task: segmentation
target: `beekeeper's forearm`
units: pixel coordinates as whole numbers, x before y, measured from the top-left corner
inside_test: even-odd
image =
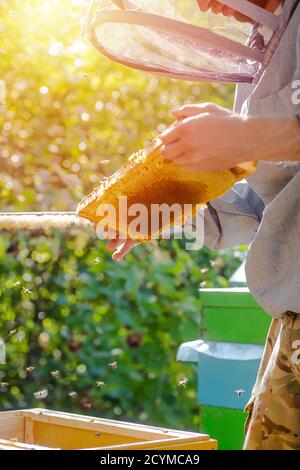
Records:
[[[257,149],[256,154],[252,156],[254,160],[279,161],[300,161],[300,122],[297,118],[291,117],[278,118],[274,117],[247,117],[247,124],[249,127],[249,133],[255,138],[256,135]]]
[[[231,189],[222,196],[210,202],[204,212],[204,244],[212,249],[218,250],[232,247],[240,245],[247,245],[251,243],[259,227],[264,211],[264,203],[257,194],[251,188],[245,180],[238,183]],[[185,231],[194,234],[197,230],[196,218],[190,218],[185,226]]]

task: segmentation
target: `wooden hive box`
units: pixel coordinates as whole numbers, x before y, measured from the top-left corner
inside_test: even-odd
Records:
[[[161,428],[99,418],[42,409],[29,409],[16,411],[0,412],[0,450],[73,450],[77,449],[118,450],[216,450],[218,443],[207,435]]]

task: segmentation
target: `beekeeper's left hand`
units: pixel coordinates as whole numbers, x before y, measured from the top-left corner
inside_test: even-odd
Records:
[[[209,171],[234,167],[239,163],[254,159],[254,156],[257,152],[257,138],[254,139],[246,120],[238,115],[218,106],[208,103],[209,104],[181,108],[173,113],[180,121],[162,133],[161,138],[164,145],[162,151],[165,158],[173,161],[195,171]]]
[[[211,171],[232,168],[243,162],[263,160],[299,160],[299,125],[295,118],[274,118],[266,116],[258,117],[244,117],[212,104],[207,104],[181,108],[173,113],[180,120],[161,134],[161,139],[163,143],[162,153],[165,158],[194,171]]]

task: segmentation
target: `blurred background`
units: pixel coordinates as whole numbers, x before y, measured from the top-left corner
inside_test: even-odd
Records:
[[[34,407],[43,407],[184,429],[198,429],[199,421],[196,399],[196,376],[190,366],[176,362],[176,351],[181,343],[201,337],[199,286],[224,287],[244,256],[244,248],[218,253],[205,249],[187,252],[180,241],[166,241],[138,247],[121,263],[113,262],[102,241],[96,239],[91,231],[74,229],[66,231],[0,233],[0,337],[5,341],[7,363],[0,366],[0,410]],[[185,103],[212,101],[224,106],[232,106],[233,87],[172,81],[136,72],[113,63],[101,56],[79,36],[88,1],[81,0],[2,0],[0,4],[0,78],[6,86],[6,104],[0,107],[1,130],[0,139],[0,186],[2,211],[74,210],[81,198],[95,187],[103,176],[111,174],[136,150],[165,129],[172,121],[169,110]],[[47,389],[47,396],[35,393]]]

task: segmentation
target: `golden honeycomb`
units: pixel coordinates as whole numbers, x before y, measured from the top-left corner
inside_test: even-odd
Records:
[[[100,184],[100,186],[82,200],[77,209],[78,215],[91,221],[95,224],[102,223],[107,229],[115,231],[125,238],[129,237],[141,241],[153,238],[155,234],[160,233],[175,222],[178,223],[178,212],[172,213],[169,222],[161,219],[154,229],[151,223],[151,206],[156,205],[167,204],[170,208],[174,203],[182,207],[180,224],[184,222],[184,218],[195,213],[196,206],[203,205],[220,196],[234,185],[234,183],[244,178],[255,169],[254,164],[248,163],[235,168],[209,172],[194,172],[167,160],[160,153],[161,143],[157,140],[153,146],[134,153],[120,169]],[[145,223],[148,228],[137,235],[137,231],[132,231],[129,226],[136,215],[128,215],[124,217],[122,211],[119,215],[119,203],[122,196],[126,198],[126,211],[135,204],[142,204],[147,210],[148,217]],[[97,215],[98,206],[106,204],[115,209],[115,217],[106,218],[104,223],[104,213]]]

